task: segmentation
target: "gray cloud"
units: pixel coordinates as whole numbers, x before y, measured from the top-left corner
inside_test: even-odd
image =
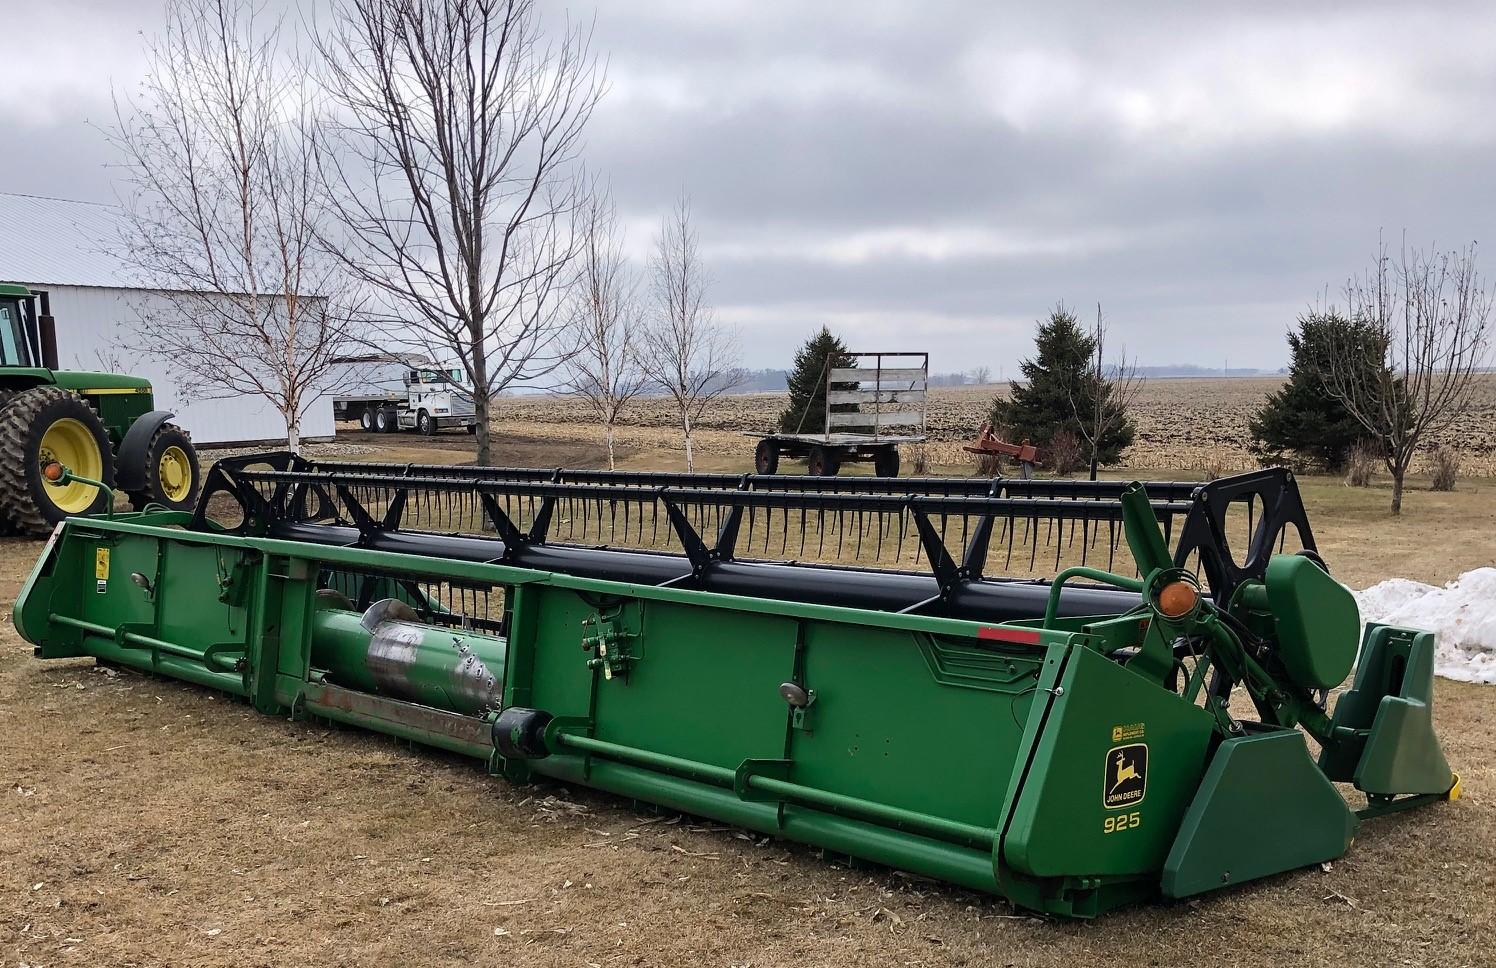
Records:
[[[590,131],[587,164],[610,179],[637,253],[646,253],[654,224],[682,187],[691,193],[720,314],[743,329],[747,364],[780,366],[807,329],[827,321],[855,346],[929,347],[938,370],[985,364],[1011,372],[1028,348],[1031,322],[1059,298],[1085,308],[1101,302],[1119,337],[1146,362],[1279,366],[1287,356],[1281,335],[1296,313],[1365,263],[1381,230],[1448,245],[1482,238],[1496,208],[1487,162],[1495,142],[1496,20],[1481,3],[1311,5],[1277,2],[1235,7],[1179,3],[1132,7],[1056,2],[1030,7],[966,2],[818,4],[737,0],[600,3],[550,3],[550,16],[596,17],[596,48],[608,58],[611,90]],[[0,155],[0,188],[86,198],[111,198],[107,144],[83,122],[108,116],[109,81],[128,84],[138,72],[138,30],[152,30],[158,4],[50,3],[30,57],[0,63],[0,123],[25,134]]]

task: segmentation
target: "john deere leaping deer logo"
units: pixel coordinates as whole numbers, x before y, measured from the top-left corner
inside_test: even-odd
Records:
[[[1118,808],[1136,805],[1143,800],[1146,792],[1147,759],[1148,751],[1146,743],[1114,747],[1107,752],[1104,773],[1103,803],[1106,808]]]

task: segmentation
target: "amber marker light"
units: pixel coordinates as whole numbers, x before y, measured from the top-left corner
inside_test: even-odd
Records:
[[[56,483],[62,480],[65,471],[64,467],[60,462],[52,461],[45,465],[42,469],[42,476],[49,482]]]
[[[1162,586],[1157,595],[1157,609],[1162,616],[1169,619],[1181,619],[1189,615],[1196,608],[1199,598],[1199,591],[1191,582],[1176,580]]]

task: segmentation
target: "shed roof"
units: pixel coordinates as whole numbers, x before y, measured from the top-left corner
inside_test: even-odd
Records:
[[[143,288],[135,271],[118,256],[122,211],[115,205],[10,193],[0,193],[0,279],[39,285],[66,285],[132,289]]]

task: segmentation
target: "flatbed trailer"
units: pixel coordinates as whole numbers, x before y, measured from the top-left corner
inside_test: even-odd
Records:
[[[835,476],[845,462],[873,463],[877,477],[897,477],[900,469],[899,446],[926,441],[926,400],[928,389],[928,352],[861,352],[849,354],[859,361],[854,367],[830,367],[826,373],[825,430],[821,433],[774,433],[761,436],[755,451],[755,471],[760,474],[776,474],[780,458],[805,459],[811,476]]]

